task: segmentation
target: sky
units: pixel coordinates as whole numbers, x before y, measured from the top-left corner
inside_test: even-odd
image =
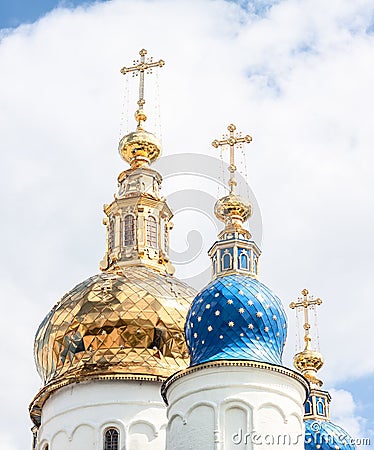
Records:
[[[289,317],[289,335],[284,362],[291,367],[296,340],[295,317],[287,305],[298,298],[303,287],[325,301],[318,311],[319,340],[326,363],[320,374],[333,398],[331,408],[333,421],[345,427],[354,438],[370,437],[374,443],[374,359],[372,355],[372,287],[373,171],[374,164],[372,115],[374,67],[374,6],[371,0],[280,0],[230,1],[221,0],[111,0],[100,2],[1,1],[0,10],[0,192],[3,211],[0,236],[3,255],[0,274],[2,290],[0,300],[3,315],[1,349],[3,360],[0,376],[1,396],[0,449],[19,450],[30,447],[31,437],[27,406],[41,385],[33,363],[33,338],[38,325],[57,300],[79,282],[98,272],[105,245],[102,205],[110,202],[116,189],[116,176],[127,167],[117,153],[118,138],[131,128],[136,80],[121,76],[118,69],[133,62],[142,46],[156,59],[163,58],[167,64],[146,81],[146,95],[150,129],[162,134],[164,159],[157,166],[165,174],[164,191],[176,211],[172,241],[179,279],[195,278],[210,266],[206,253],[219,227],[212,217],[213,201],[221,191],[222,175],[210,176],[219,156],[209,143],[222,135],[230,122],[254,137],[238,167],[246,174],[255,212],[249,224],[262,247],[261,278],[282,300]],[[196,168],[186,173],[186,163],[192,161]]]
[[[95,2],[78,0],[62,0],[58,1],[54,0],[33,0],[32,2],[24,0],[14,0],[10,1],[2,0],[0,3],[0,28],[6,28],[10,27],[13,28],[26,23],[32,23],[36,21],[44,15],[57,7],[73,8],[80,5],[87,6],[93,3],[99,3],[107,0],[99,0]]]

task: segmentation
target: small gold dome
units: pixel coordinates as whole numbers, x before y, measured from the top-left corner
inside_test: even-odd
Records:
[[[38,329],[35,340],[35,357],[38,371],[45,384],[54,384],[60,380],[72,379],[77,380],[97,375],[139,374],[152,376],[158,379],[163,379],[188,366],[188,355],[183,331],[186,314],[190,304],[195,295],[195,291],[184,283],[167,274],[162,274],[145,267],[127,267],[123,274],[105,273],[96,275],[81,283],[63,297],[46,317]]]
[[[161,155],[161,143],[155,135],[138,127],[137,130],[128,134],[122,138],[119,144],[119,152],[122,158],[134,168],[154,161]]]
[[[217,218],[223,222],[233,219],[238,219],[244,222],[251,216],[252,212],[252,206],[250,203],[246,203],[242,198],[235,194],[230,194],[218,200],[215,205],[214,212]]]
[[[322,382],[316,377],[317,371],[321,369],[324,363],[323,355],[320,353],[307,348],[300,352],[295,355],[293,360],[295,368],[301,372],[310,382],[318,385],[322,385]]]

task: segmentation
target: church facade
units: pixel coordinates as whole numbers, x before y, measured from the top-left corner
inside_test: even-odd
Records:
[[[160,193],[162,177],[151,165],[161,154],[161,145],[156,136],[145,129],[144,75],[154,67],[163,67],[164,61],[152,61],[142,49],[139,60],[120,71],[124,74],[137,73],[140,81],[135,131],[124,136],[119,143],[120,155],[130,166],[118,176],[118,190],[112,202],[104,206],[106,233],[106,252],[100,264],[101,272],[80,283],[57,302],[38,328],[35,339],[35,360],[43,385],[30,405],[30,415],[33,422],[33,450],[221,450],[274,448],[279,449],[353,449],[349,435],[330,421],[328,392],[322,390],[317,374],[323,363],[322,355],[313,347],[308,316],[309,309],[318,303],[304,290],[299,301],[289,306],[304,311],[305,348],[294,357],[295,370],[283,366],[282,356],[287,334],[287,319],[281,300],[259,280],[259,262],[261,253],[245,224],[252,214],[252,205],[236,193],[235,147],[251,143],[251,137],[238,134],[234,125],[229,124],[227,137],[212,142],[214,147],[226,146],[230,152],[228,194],[216,201],[214,213],[224,226],[209,251],[212,267],[212,281],[199,292],[174,277],[174,269],[169,257],[169,238],[172,227],[172,212]]]

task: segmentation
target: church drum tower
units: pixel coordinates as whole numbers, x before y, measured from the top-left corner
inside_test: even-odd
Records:
[[[229,134],[225,139],[213,141],[213,147],[226,146],[230,147],[230,166],[229,194],[216,202],[215,214],[225,225],[209,252],[212,262],[213,279],[195,298],[188,313],[185,329],[186,338],[191,358],[190,367],[174,374],[163,384],[163,395],[168,407],[167,450],[187,450],[191,449],[220,450],[261,449],[265,446],[278,449],[304,449],[303,404],[309,391],[307,379],[282,365],[282,356],[287,324],[285,313],[279,298],[258,280],[258,272],[260,251],[244,224],[253,211],[251,205],[236,194],[234,151],[237,144],[250,142],[252,137],[235,134],[236,127],[231,124],[228,128]]]
[[[139,60],[131,67],[121,69],[122,74],[130,72],[140,74],[138,109],[135,114],[137,127],[135,131],[123,137],[119,145],[119,152],[130,167],[118,176],[118,192],[111,204],[104,206],[107,240],[106,253],[100,265],[102,273],[91,277],[76,286],[55,305],[40,325],[35,337],[35,358],[38,371],[43,381],[43,386],[30,405],[30,416],[35,425],[33,429],[34,436],[33,449],[38,450],[137,450],[142,449],[165,450],[166,409],[160,394],[161,381],[187,366],[188,356],[183,330],[187,310],[195,294],[194,290],[173,276],[173,269],[168,256],[172,212],[159,193],[162,177],[149,165],[160,156],[161,145],[156,136],[143,128],[147,117],[144,111],[144,73],[153,67],[164,65],[163,61],[154,62],[146,57],[147,51],[141,50]]]

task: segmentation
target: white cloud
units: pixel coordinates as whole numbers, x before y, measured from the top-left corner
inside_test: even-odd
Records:
[[[261,16],[226,1],[123,1],[117,0],[75,10],[59,9],[32,25],[22,26],[3,37],[0,46],[0,97],[1,149],[0,181],[3,210],[1,244],[3,250],[2,271],[2,305],[4,313],[2,355],[11,370],[2,371],[2,386],[13,385],[15,390],[1,393],[6,403],[14,406],[2,422],[3,430],[17,428],[18,448],[26,448],[30,441],[25,406],[37,390],[37,377],[32,372],[32,337],[39,322],[59,297],[78,282],[95,272],[104,250],[104,230],[101,224],[101,205],[112,198],[118,173],[125,167],[116,153],[125,83],[118,69],[132,61],[140,47],[147,47],[152,55],[168,62],[159,77],[163,140],[166,155],[181,152],[214,154],[209,145],[231,121],[254,137],[247,158],[251,186],[260,202],[264,225],[262,277],[288,304],[304,286],[326,301],[320,309],[321,348],[327,359],[323,376],[327,385],[346,377],[374,373],[374,359],[367,358],[373,308],[370,302],[371,294],[373,214],[370,207],[374,193],[372,178],[374,133],[370,119],[374,102],[373,34],[364,32],[371,26],[372,1],[281,1]],[[152,95],[158,77],[153,77],[146,86],[148,112],[157,118]],[[291,332],[288,354],[293,353]]]
[[[343,427],[347,431],[348,431],[353,439],[363,439],[368,438],[365,430],[366,422],[364,418],[357,414],[357,406],[350,392],[340,389],[331,389],[330,392],[332,397],[331,412],[331,418],[333,422]]]

